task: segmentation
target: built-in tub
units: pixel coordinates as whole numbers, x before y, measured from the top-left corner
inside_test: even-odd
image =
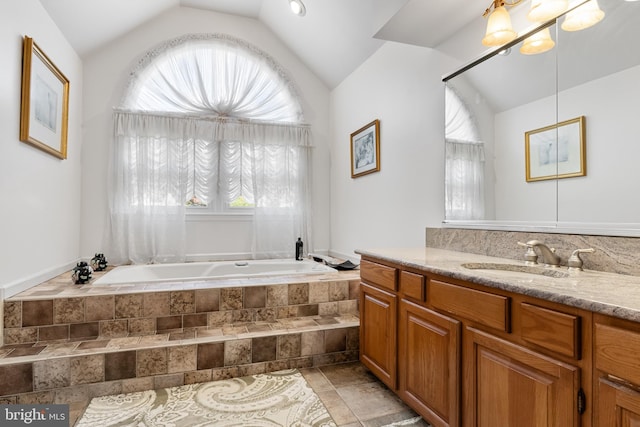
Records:
[[[223,261],[215,262],[199,262],[143,265],[119,266],[108,272],[94,282],[93,285],[109,285],[156,282],[165,282],[170,281],[174,282],[229,278],[307,274],[336,273],[335,269],[323,264],[309,260],[300,261],[284,259],[274,260]]]

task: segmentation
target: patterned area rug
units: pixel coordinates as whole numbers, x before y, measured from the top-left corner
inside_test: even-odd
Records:
[[[229,427],[234,426],[257,426],[264,427],[287,426],[307,426],[328,427],[336,425],[320,400],[297,370],[286,370],[270,373],[205,383],[194,384],[164,389],[93,398],[84,414],[76,425],[81,427],[110,426],[174,426],[178,427],[213,426]]]

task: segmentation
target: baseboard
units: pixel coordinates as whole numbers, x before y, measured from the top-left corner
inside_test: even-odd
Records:
[[[40,272],[31,276],[8,283],[4,285],[0,288],[0,300],[3,300],[53,278],[72,269],[80,260],[76,260],[71,262],[54,267]]]

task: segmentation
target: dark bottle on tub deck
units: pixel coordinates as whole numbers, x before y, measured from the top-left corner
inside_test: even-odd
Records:
[[[296,248],[295,253],[295,259],[301,261],[299,260],[303,260],[303,242],[300,237],[299,237],[295,244]]]

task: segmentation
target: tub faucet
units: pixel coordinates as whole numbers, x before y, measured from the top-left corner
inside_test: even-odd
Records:
[[[560,258],[555,252],[555,248],[550,248],[542,242],[536,240],[533,240],[526,242],[526,245],[533,247],[537,247],[542,255],[543,261],[547,266],[559,267],[560,263]]]

